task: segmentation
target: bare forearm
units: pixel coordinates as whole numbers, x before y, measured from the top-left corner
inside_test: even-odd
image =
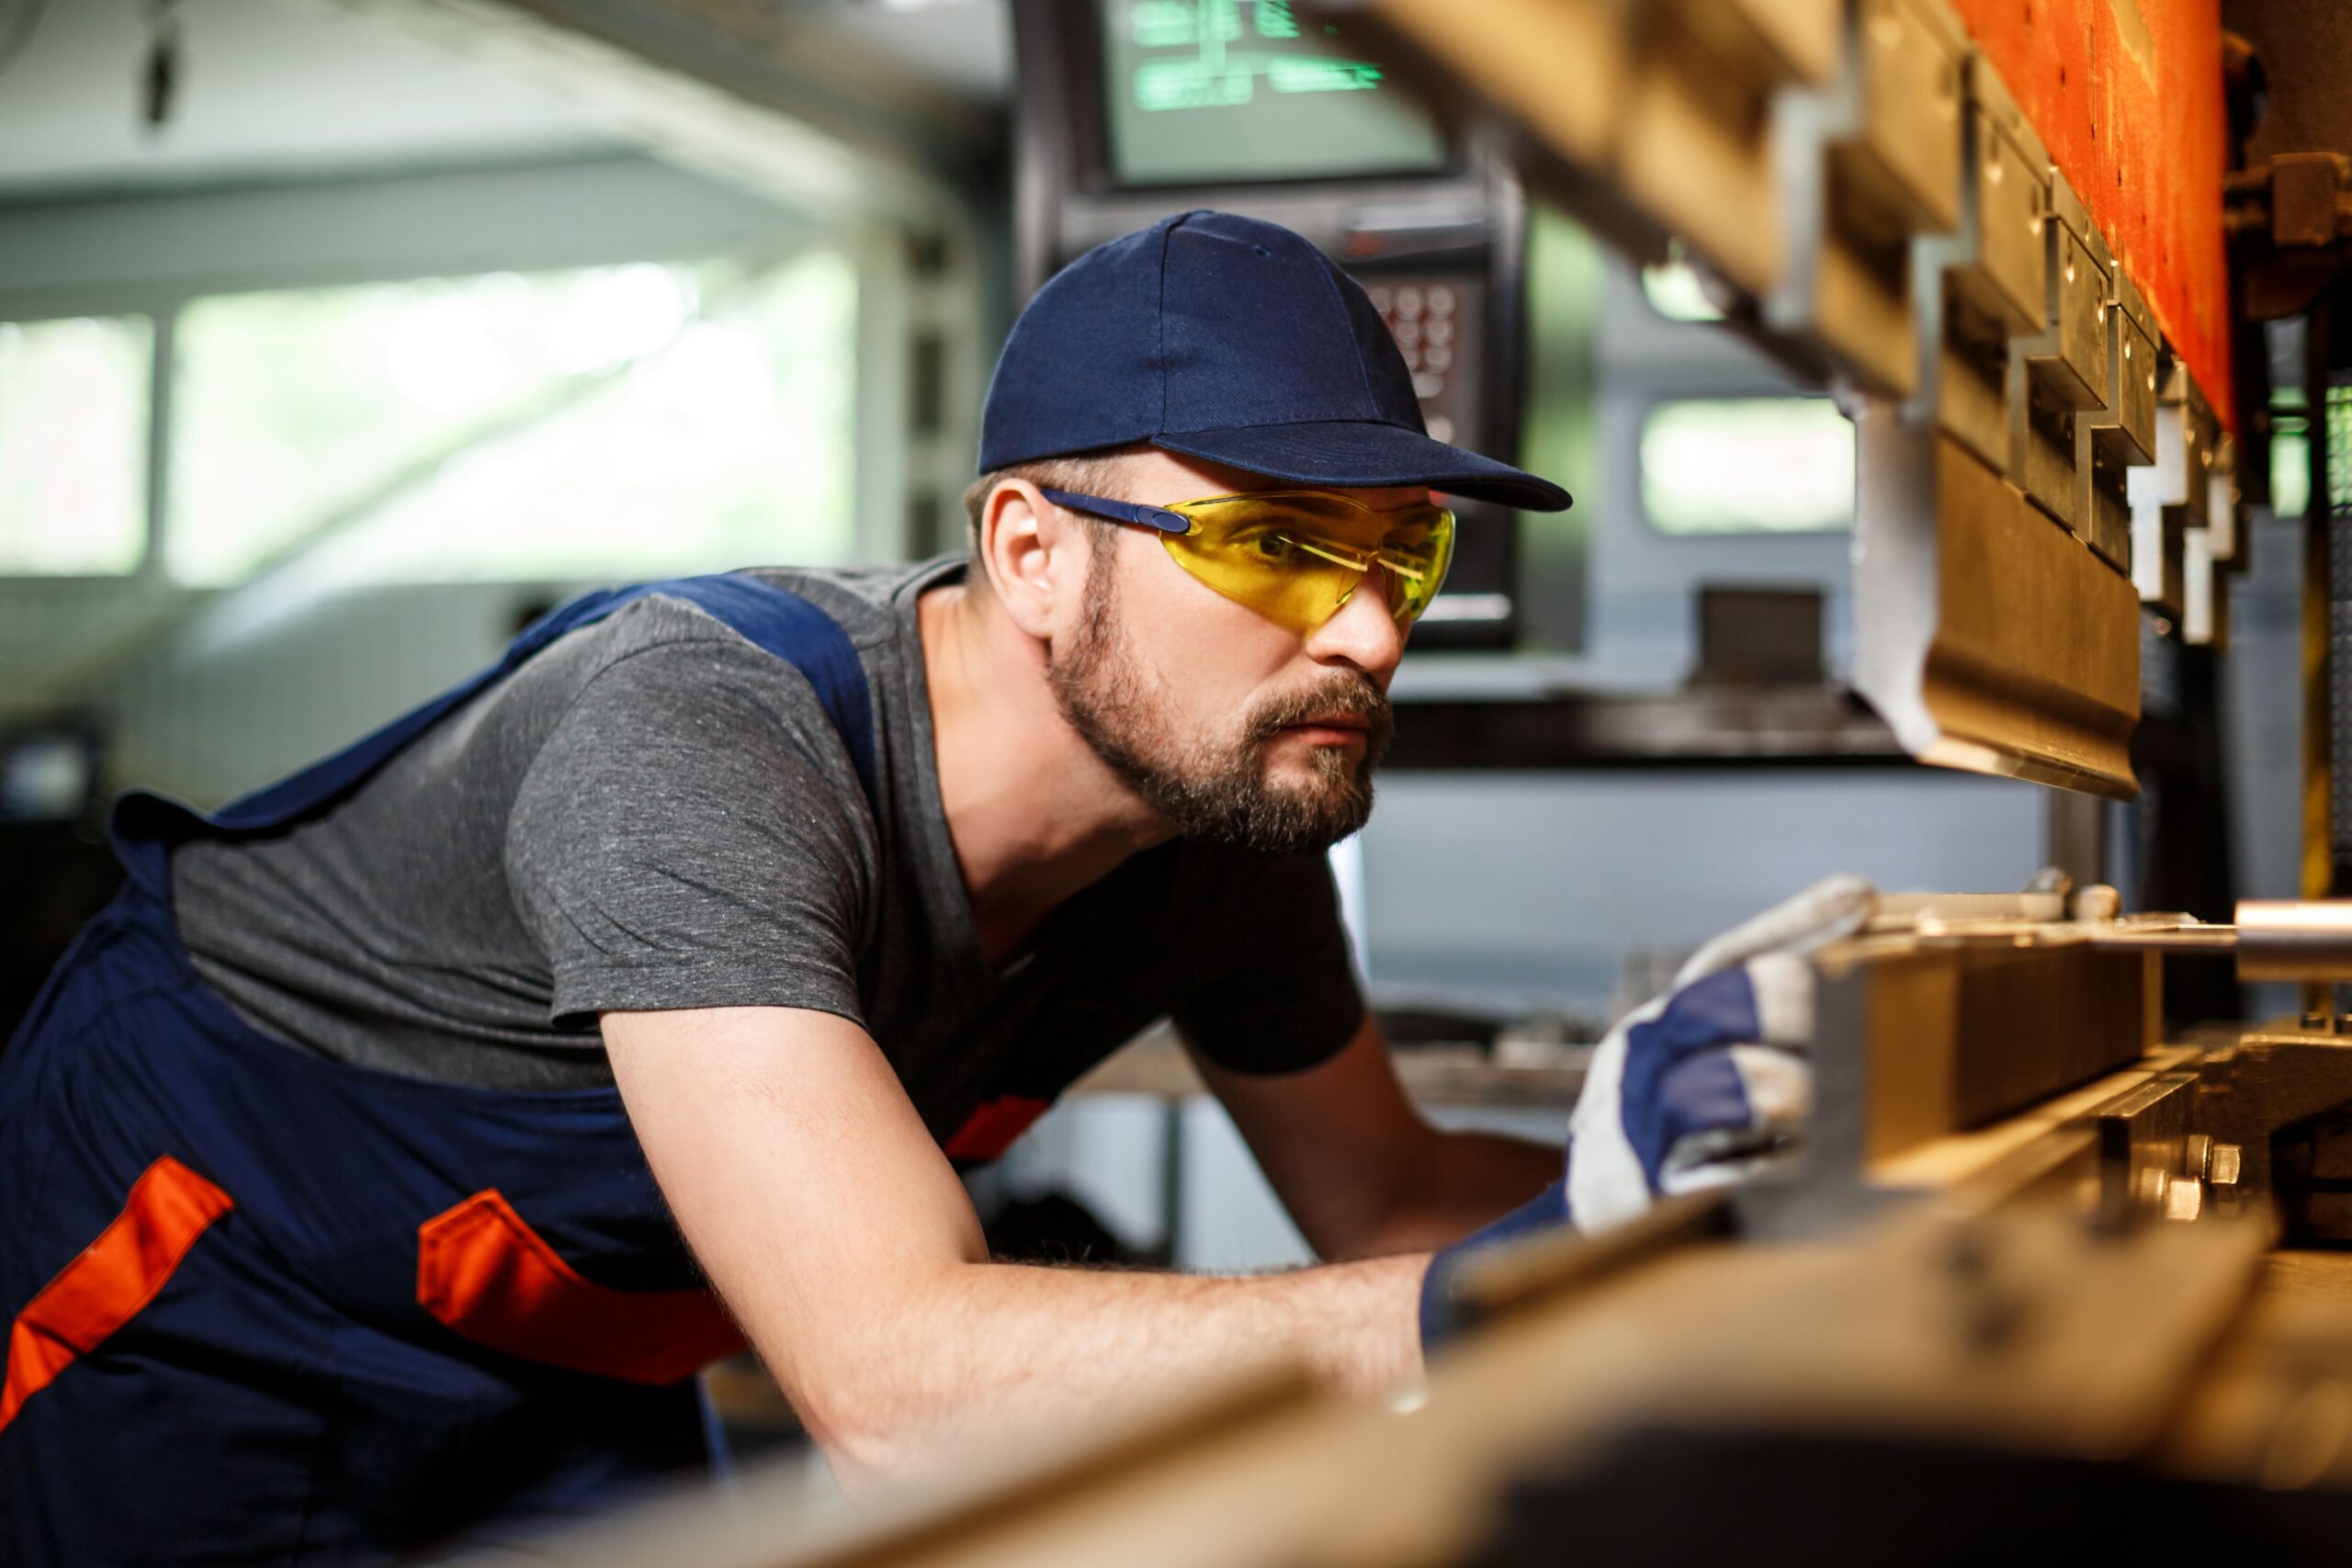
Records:
[[[803,1414],[831,1458],[853,1477],[924,1468],[934,1457],[1015,1429],[1050,1431],[1067,1423],[1150,1401],[1273,1358],[1302,1359],[1328,1381],[1370,1394],[1415,1375],[1420,1366],[1415,1308],[1427,1258],[1400,1257],[1257,1277],[1218,1278],[978,1263],[950,1266],[904,1282],[855,1342],[822,1346],[767,1343],[752,1313],[752,1333],[786,1383],[822,1393]]]
[[[1560,1147],[1498,1134],[1464,1132],[1440,1134],[1431,1142],[1427,1157],[1417,1164],[1414,1180],[1397,1194],[1380,1227],[1359,1255],[1370,1256],[1435,1251],[1529,1201],[1561,1174],[1564,1160]]]
[[[981,1229],[959,1182],[879,1050],[856,1024],[831,1014],[755,1008],[604,1015],[608,1055],[649,1161],[689,1244],[820,1441],[848,1476],[910,1469],[978,1434],[995,1439],[1012,1427],[1052,1427],[1155,1396],[1270,1356],[1300,1356],[1341,1385],[1370,1391],[1410,1375],[1418,1365],[1417,1296],[1427,1258],[1407,1258],[1248,1280],[1012,1267],[989,1262]]]

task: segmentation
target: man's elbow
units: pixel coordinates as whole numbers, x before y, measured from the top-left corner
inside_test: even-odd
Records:
[[[950,1437],[958,1404],[954,1367],[958,1359],[928,1314],[901,1301],[877,1300],[831,1332],[805,1328],[792,1336],[794,1353],[770,1361],[807,1432],[845,1489],[854,1491],[921,1473],[936,1464],[938,1452]]]
[[[803,1400],[800,1419],[842,1491],[853,1495],[923,1473],[929,1447],[917,1435],[914,1422],[882,1415],[854,1400],[828,1396]]]

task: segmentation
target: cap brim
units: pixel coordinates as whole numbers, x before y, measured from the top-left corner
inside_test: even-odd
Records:
[[[1279,479],[1332,488],[1425,487],[1450,494],[1526,510],[1555,512],[1569,508],[1573,498],[1556,484],[1399,425],[1363,421],[1331,421],[1158,434],[1150,444]]]

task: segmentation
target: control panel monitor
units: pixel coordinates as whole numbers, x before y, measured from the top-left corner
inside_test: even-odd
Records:
[[[1285,0],[1106,0],[1101,8],[1105,173],[1114,187],[1432,175],[1449,168],[1453,152],[1437,118],[1387,78],[1382,69],[1350,51],[1343,24],[1308,15]]]

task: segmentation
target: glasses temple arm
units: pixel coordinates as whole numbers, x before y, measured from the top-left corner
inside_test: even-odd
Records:
[[[1056,505],[1085,514],[1179,535],[1190,532],[1193,521],[1180,513],[1159,507],[1086,495],[1040,486],[1040,493]]]

